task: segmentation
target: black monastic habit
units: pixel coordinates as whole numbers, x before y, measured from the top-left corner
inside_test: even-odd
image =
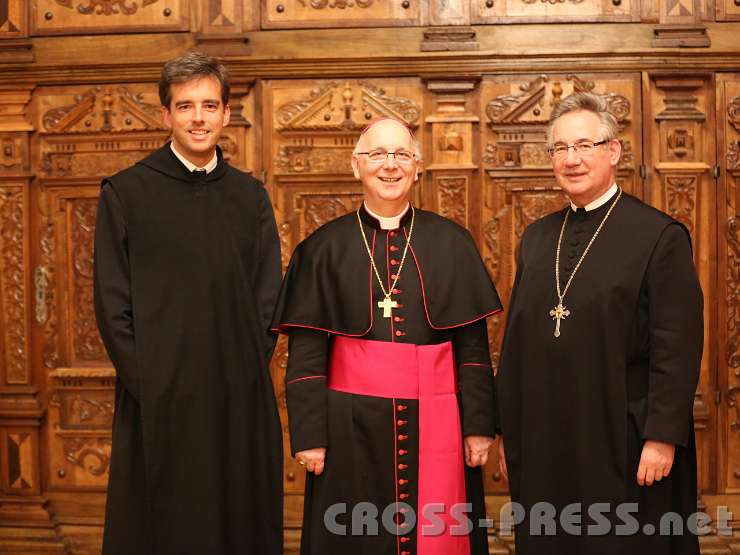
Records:
[[[348,553],[375,555],[416,554],[416,532],[400,536],[385,531],[379,519],[386,507],[400,500],[416,508],[418,471],[418,399],[392,399],[344,393],[327,389],[326,377],[331,343],[336,334],[370,340],[426,345],[452,341],[458,376],[462,435],[494,436],[493,382],[485,318],[502,308],[469,231],[435,214],[416,209],[411,246],[392,298],[400,304],[387,319],[376,303],[384,299],[361,236],[356,211],[327,223],[298,246],[289,265],[272,326],[290,335],[286,387],[292,453],[316,447],[327,447],[325,470],[321,476],[307,475],[301,555],[336,555]],[[411,209],[403,217],[397,230],[385,230],[362,208],[360,212],[363,228],[386,290],[390,288],[401,261],[411,221]],[[471,554],[488,554],[486,529],[477,526],[485,514],[481,469],[464,469],[468,501],[474,506],[469,516],[476,526],[470,536]],[[378,508],[379,532],[352,536],[350,512],[363,501]],[[332,534],[324,524],[325,511],[336,503],[346,503],[348,512],[335,520],[348,528],[347,536]]]
[[[116,371],[116,401],[103,550],[104,555],[280,555],[282,551],[282,450],[279,418],[267,365],[275,343],[268,327],[280,284],[280,250],[273,212],[265,190],[258,181],[226,164],[219,149],[217,166],[210,174],[189,172],[167,144],[140,162],[103,182],[98,211],[95,244],[95,305],[100,332]]]
[[[497,381],[498,399],[512,498],[528,510],[540,500],[554,505],[558,516],[568,503],[582,503],[582,536],[569,535],[558,525],[556,536],[544,535],[544,528],[534,532],[527,521],[516,529],[517,555],[625,555],[698,555],[697,537],[693,535],[669,536],[638,534],[619,536],[614,526],[625,521],[614,513],[619,503],[639,503],[639,512],[632,514],[641,524],[659,525],[661,515],[672,511],[682,515],[685,533],[688,515],[696,511],[696,464],[692,415],[694,394],[699,375],[703,338],[702,296],[692,259],[689,233],[683,225],[629,195],[623,194],[581,265],[563,302],[570,313],[561,323],[561,336],[553,337],[555,323],[548,312],[558,304],[555,283],[555,251],[565,212],[571,211],[561,246],[561,289],[614,199],[592,212],[559,210],[527,227],[519,248],[518,265]],[[669,478],[641,488],[635,481],[643,443],[647,439],[676,444],[675,460]],[[604,536],[587,536],[589,504],[601,502],[611,504],[612,533]]]

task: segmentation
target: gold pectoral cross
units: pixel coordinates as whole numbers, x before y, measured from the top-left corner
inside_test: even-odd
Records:
[[[557,306],[550,310],[549,314],[556,323],[554,334],[556,338],[560,336],[560,326],[561,320],[570,315],[570,311],[566,309],[563,305],[561,300]]]
[[[383,317],[387,318],[391,318],[391,308],[398,308],[398,303],[390,299],[391,298],[386,296],[384,300],[377,303],[378,307],[383,309]]]

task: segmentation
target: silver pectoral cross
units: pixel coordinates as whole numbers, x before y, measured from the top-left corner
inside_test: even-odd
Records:
[[[560,326],[561,320],[570,315],[570,311],[563,306],[562,301],[560,301],[557,306],[550,310],[549,314],[556,323],[554,334],[556,338],[560,336]]]
[[[384,300],[377,303],[378,307],[383,309],[383,317],[387,318],[391,318],[391,308],[398,308],[398,303],[390,299],[391,298],[386,296]]]

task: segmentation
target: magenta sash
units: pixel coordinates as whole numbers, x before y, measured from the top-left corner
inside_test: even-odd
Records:
[[[460,524],[449,512],[454,505],[467,502],[464,478],[464,463],[460,422],[456,393],[456,379],[451,342],[428,346],[365,340],[335,335],[330,358],[328,384],[329,388],[341,392],[389,398],[419,399],[419,472],[417,522],[417,550],[420,555],[469,555],[469,540],[467,535],[453,535],[455,525],[459,534]],[[445,524],[444,530],[433,530],[432,521],[424,515],[424,506]],[[444,511],[432,506],[444,506]]]

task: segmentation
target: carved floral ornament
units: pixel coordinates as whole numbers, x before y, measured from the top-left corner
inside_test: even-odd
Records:
[[[736,131],[740,132],[740,96],[735,96],[732,100],[728,105],[727,108],[728,119],[730,123]]]
[[[115,15],[132,15],[136,13],[138,9],[138,3],[134,1],[127,5],[127,0],[87,0],[87,4],[82,3],[78,4],[76,8],[78,13],[85,15],[102,15],[106,16]],[[73,0],[55,0],[58,5],[74,10]],[[159,0],[142,0],[142,8],[155,3]]]

